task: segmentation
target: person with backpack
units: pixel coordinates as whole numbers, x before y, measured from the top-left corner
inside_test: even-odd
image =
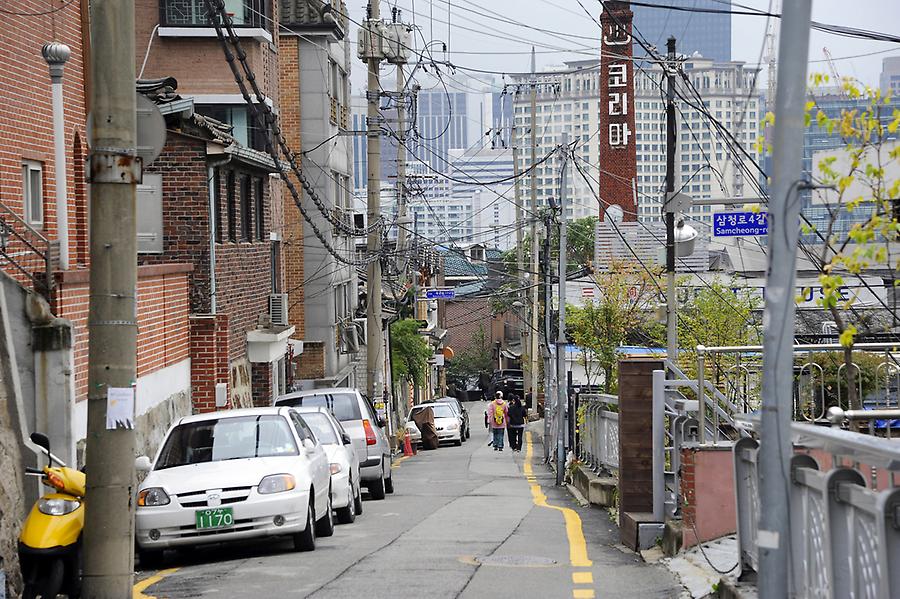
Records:
[[[512,403],[508,409],[508,432],[510,447],[513,452],[521,452],[523,435],[527,418],[527,409],[522,403],[521,399],[517,396],[512,396]]]
[[[503,451],[504,445],[504,432],[508,423],[509,416],[507,403],[503,401],[503,393],[498,390],[495,394],[495,398],[488,406],[485,415],[486,423],[492,432],[492,444],[495,451]]]

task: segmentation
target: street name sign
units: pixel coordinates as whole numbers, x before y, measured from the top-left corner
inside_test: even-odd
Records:
[[[451,289],[430,289],[426,291],[425,296],[427,300],[442,299],[451,299],[455,298],[455,290]]]
[[[713,216],[713,235],[717,237],[748,236],[758,236],[767,235],[768,230],[767,213],[763,211],[758,212],[735,212],[715,213]]]

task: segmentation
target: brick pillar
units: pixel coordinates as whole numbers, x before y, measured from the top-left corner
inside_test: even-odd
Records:
[[[272,405],[273,388],[272,381],[272,363],[253,363],[251,366],[251,378],[253,405],[256,407],[267,407]]]
[[[307,380],[320,379],[325,377],[325,351],[323,342],[308,342],[304,343],[304,351],[299,357],[299,366],[297,378],[303,380]]]
[[[192,407],[194,413],[203,413],[232,407],[230,402],[223,408],[217,408],[215,402],[215,387],[217,383],[229,383],[229,331],[227,314],[211,315],[190,316],[190,340]]]
[[[695,458],[696,454],[696,448],[692,447],[685,447],[681,449],[681,457],[680,488],[682,507],[681,505],[684,537],[693,536],[692,528],[696,526],[696,481],[695,476],[696,462]]]

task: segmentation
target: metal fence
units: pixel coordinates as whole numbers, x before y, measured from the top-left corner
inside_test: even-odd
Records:
[[[798,453],[791,459],[790,494],[790,539],[792,596],[803,598],[842,598],[849,597],[883,599],[900,596],[900,489],[896,485],[896,475],[900,468],[900,442],[804,423],[792,423],[792,435],[795,446],[820,450],[822,456],[831,456],[832,466],[826,470],[813,455]],[[742,438],[734,447],[736,501],[741,576],[758,569],[759,518],[760,508],[757,465],[759,442],[753,438]],[[878,485],[875,474],[881,470],[887,478],[887,485]],[[755,421],[749,421],[749,429],[756,426]]]
[[[606,471],[612,473],[617,471],[619,466],[619,416],[617,411],[612,411],[618,406],[618,399],[615,395],[599,394],[583,394],[578,397],[580,411],[583,421],[578,428],[578,458],[596,472]]]
[[[43,235],[27,223],[10,208],[0,202],[0,267],[21,284],[48,298],[53,287],[52,268],[52,259],[55,242],[51,242]]]

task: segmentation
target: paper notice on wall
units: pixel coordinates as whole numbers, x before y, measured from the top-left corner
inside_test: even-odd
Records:
[[[106,427],[109,430],[114,430],[119,428],[134,429],[135,398],[135,391],[134,387],[119,388],[109,386],[107,396]]]

